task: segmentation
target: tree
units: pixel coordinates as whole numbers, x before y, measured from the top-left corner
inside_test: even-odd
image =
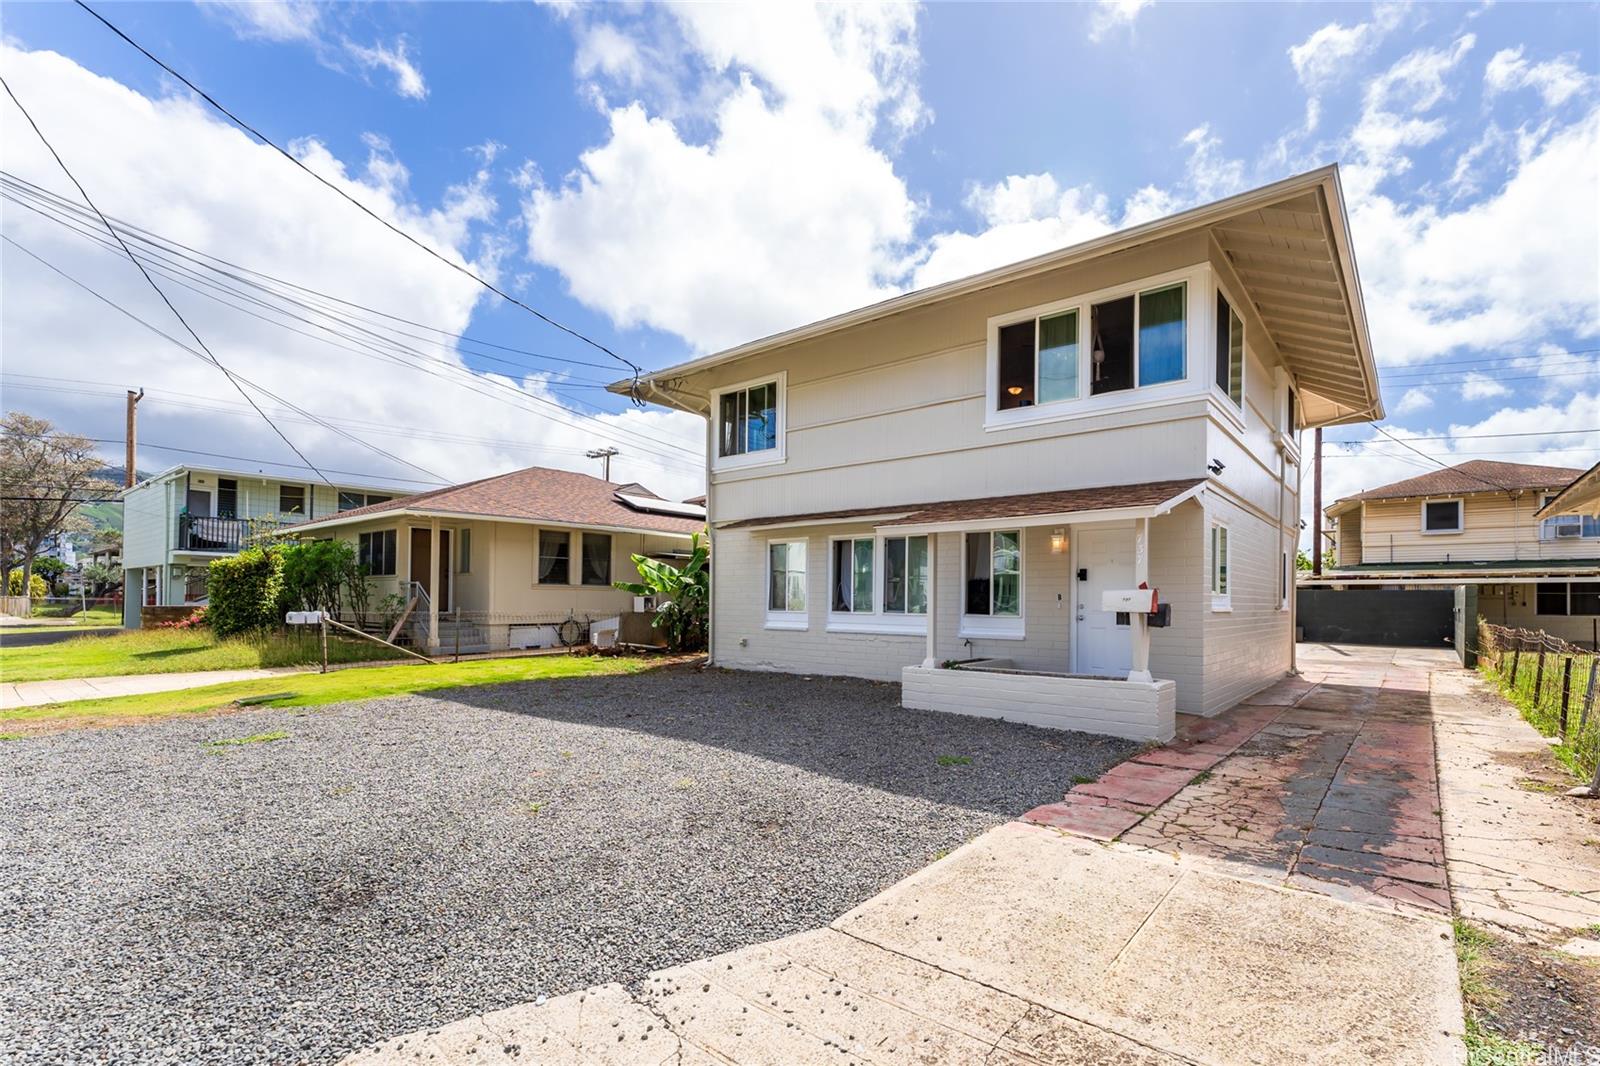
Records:
[[[107,590],[115,587],[122,582],[122,570],[99,564],[89,564],[82,569],[82,576],[91,596],[104,596]]]
[[[13,411],[0,420],[0,498],[0,553],[7,568],[20,560],[23,587],[31,587],[35,561],[45,540],[60,534],[88,528],[88,522],[76,513],[81,502],[110,498],[118,487],[94,475],[103,465],[87,437],[57,431],[50,421]]]
[[[657,609],[652,625],[664,632],[670,649],[675,652],[699,650],[705,646],[708,625],[710,573],[707,566],[708,550],[701,542],[699,533],[692,537],[690,557],[681,568],[636,553],[631,557],[641,577],[639,582],[615,582],[615,587],[637,596],[654,596],[657,600]]]
[[[43,578],[47,585],[54,585],[67,570],[66,564],[61,560],[53,556],[41,556],[35,560],[33,569],[36,574]]]
[[[31,599],[42,600],[48,597],[49,590],[43,578],[38,575],[33,575],[27,580],[28,595]],[[13,568],[9,574],[7,584],[7,595],[14,596],[22,596],[24,587],[23,572],[22,568]]]

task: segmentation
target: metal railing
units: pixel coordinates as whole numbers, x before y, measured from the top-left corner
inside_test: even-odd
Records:
[[[289,524],[266,519],[247,519],[185,514],[178,515],[177,550],[186,551],[235,553],[250,545],[255,538]]]
[[[1505,627],[1479,622],[1479,668],[1497,680],[1506,696],[1521,710],[1525,718],[1545,735],[1557,738],[1556,754],[1582,777],[1590,779],[1590,793],[1600,795],[1600,712],[1596,706],[1600,684],[1600,653],[1540,631]]]

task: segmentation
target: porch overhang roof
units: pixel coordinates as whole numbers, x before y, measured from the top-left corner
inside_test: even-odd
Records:
[[[860,508],[745,519],[719,525],[717,529],[777,529],[824,525],[857,524],[869,519],[875,528],[900,535],[1001,528],[1014,528],[1157,517],[1200,493],[1208,479],[1193,478],[1115,486],[1102,486],[1025,494],[870,508]]]
[[[1540,519],[1564,515],[1587,515],[1600,513],[1600,462],[1596,464],[1577,477],[1544,506],[1535,513],[1535,517]]]

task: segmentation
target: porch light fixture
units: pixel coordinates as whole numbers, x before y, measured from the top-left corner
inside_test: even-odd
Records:
[[[1050,536],[1050,547],[1052,554],[1060,554],[1065,552],[1068,547],[1068,538],[1065,528],[1054,528]]]

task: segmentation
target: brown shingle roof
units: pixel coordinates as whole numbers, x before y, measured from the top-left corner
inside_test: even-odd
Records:
[[[344,511],[326,518],[294,527],[297,532],[327,523],[397,512],[439,513],[549,522],[564,525],[621,528],[664,533],[688,534],[704,529],[704,519],[649,512],[628,506],[616,497],[624,487],[634,496],[649,493],[637,484],[617,485],[589,475],[541,467],[531,467],[509,473]]]
[[[838,510],[746,519],[730,523],[723,528],[733,529],[773,525],[797,525],[809,522],[880,516],[885,517],[884,526],[913,525],[1028,517],[1159,505],[1202,484],[1205,479],[1195,478],[1115,486],[1107,486],[961,500]]]
[[[1563,487],[1575,479],[1582,471],[1569,468],[1479,460],[1467,462],[1368,490],[1342,498],[1334,506],[1347,501],[1370,500]]]

